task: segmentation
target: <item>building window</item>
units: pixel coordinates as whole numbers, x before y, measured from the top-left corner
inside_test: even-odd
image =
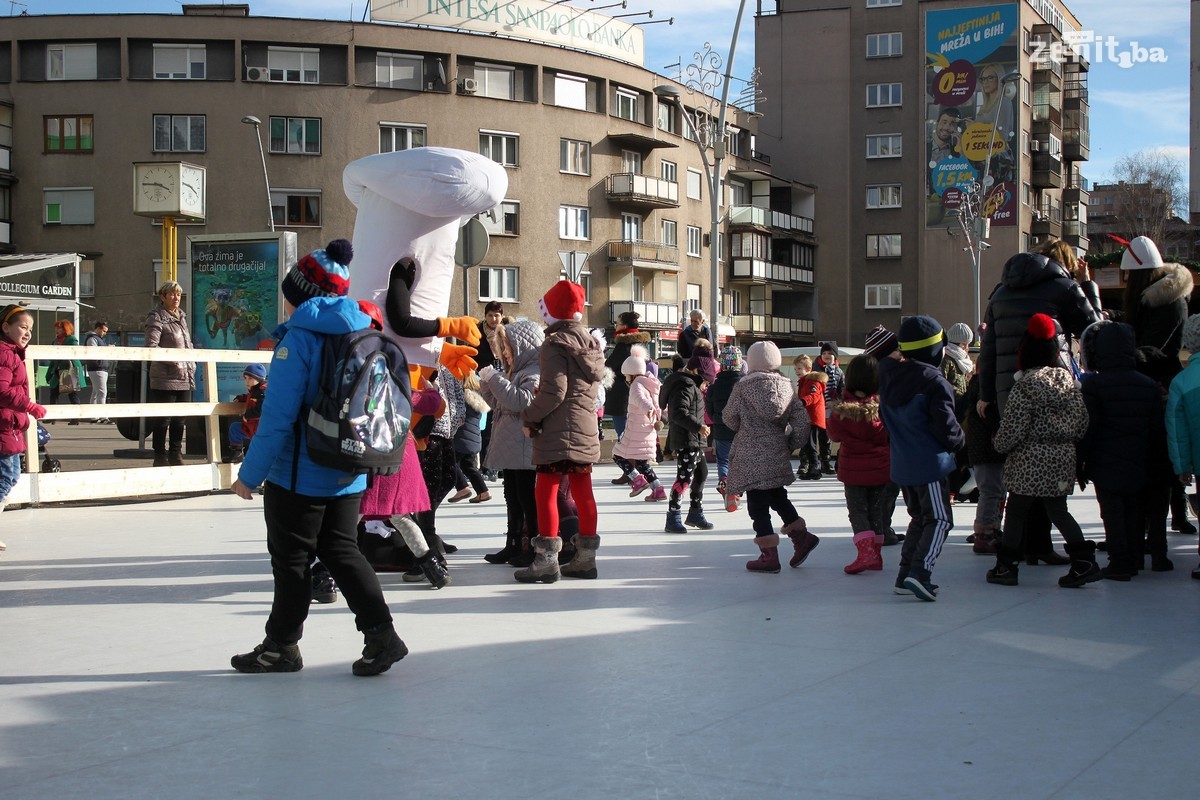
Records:
[[[731,237],[731,257],[736,258],[748,258],[766,260],[771,259],[771,239],[768,235],[753,233],[734,233]]]
[[[741,157],[745,155],[745,146],[747,138],[743,131],[730,125],[725,136],[725,143],[728,154]]]
[[[49,188],[43,190],[43,223],[49,225],[89,225],[95,223],[94,200],[94,192],[92,187],[72,187],[68,188]]]
[[[206,117],[202,115],[153,115],[153,151],[158,152],[204,152],[206,148]]]
[[[95,80],[97,76],[97,56],[95,44],[52,44],[47,46],[47,80]]]
[[[63,116],[44,116],[44,152],[49,153],[78,152],[92,152],[94,147],[93,126],[93,115],[65,115]]]
[[[1023,105],[1031,105],[1031,100],[1032,90],[1030,81],[1022,77],[1020,84],[1020,92]]]
[[[562,73],[554,75],[554,91],[553,104],[560,107],[570,108],[583,111],[587,110],[587,79]]]
[[[751,194],[749,185],[742,181],[738,180],[728,180],[726,184],[728,188],[730,205],[735,206],[743,206],[750,205]]]
[[[686,255],[697,257],[701,256],[702,236],[702,231],[699,226],[686,226],[686,235],[687,239],[686,246]]]
[[[894,258],[901,256],[901,234],[867,234],[866,239],[866,258]]]
[[[702,192],[703,174],[696,170],[689,168],[687,171],[686,195],[689,199],[702,200]]]
[[[702,302],[701,297],[702,289],[702,285],[687,283],[685,289],[685,297],[683,311],[685,316],[693,310],[702,308]]]
[[[639,105],[640,97],[636,92],[618,87],[615,91],[614,106],[614,115],[620,118],[632,121],[640,121],[639,110]]]
[[[380,153],[403,151],[426,146],[426,127],[422,125],[412,125],[400,123],[380,123]]]
[[[866,0],[866,8],[872,8],[898,6],[902,5],[903,0]]]
[[[590,142],[568,139],[560,139],[560,172],[578,175],[590,175]]]
[[[1030,183],[1022,182],[1021,185],[1021,200],[1022,204],[1027,206],[1031,204],[1032,200],[1032,188]]]
[[[206,76],[206,47],[202,44],[154,44],[153,49],[153,70],[155,79],[164,80],[204,80]]]
[[[270,81],[292,83],[319,83],[319,59],[320,53],[318,49],[268,47],[268,69]]]
[[[480,153],[494,161],[507,167],[517,167],[519,163],[519,134],[503,132],[480,130]]]
[[[317,118],[270,117],[270,142],[269,151],[273,153],[302,154],[321,154],[321,120]]]
[[[676,247],[678,242],[677,235],[677,223],[672,220],[660,220],[661,236],[661,243]]]
[[[902,106],[902,83],[881,83],[879,84],[868,84],[866,88],[866,104],[867,108],[876,107]]]
[[[478,301],[497,301],[518,302],[518,269],[514,267],[485,267],[479,268],[479,284]]]
[[[901,208],[901,184],[882,184],[880,185],[868,185],[866,192],[866,205],[867,209]]]
[[[422,56],[383,52],[376,55],[376,86],[387,88],[404,89],[419,91],[423,89],[423,68],[424,60]]]
[[[486,97],[498,99],[511,100],[515,97],[515,67],[503,65],[476,63],[474,70],[474,77],[478,84],[478,93]]]
[[[670,161],[664,160],[660,162],[660,178],[671,183],[677,183],[677,164]]]
[[[866,58],[873,58],[896,57],[902,55],[902,35],[899,31],[890,33],[870,34],[866,35]]]
[[[901,284],[877,284],[865,286],[865,309],[897,309],[901,307]]]
[[[658,129],[670,133],[676,133],[674,106],[671,104],[659,102],[656,108],[656,124]]]
[[[518,236],[520,232],[520,205],[519,201],[505,200],[496,207],[478,215],[485,228],[490,235],[497,235]]]
[[[902,134],[878,134],[866,136],[866,157],[870,159],[875,158],[897,158],[902,156]]]
[[[288,227],[321,226],[321,190],[272,189],[271,194],[272,213],[275,225]]]
[[[590,239],[590,208],[584,207],[561,205],[559,209],[559,236],[563,239],[586,240]]]
[[[79,293],[80,297],[95,297],[95,262],[91,259],[81,259],[79,265]]]

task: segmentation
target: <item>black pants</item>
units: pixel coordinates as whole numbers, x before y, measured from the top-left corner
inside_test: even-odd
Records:
[[[356,627],[360,630],[391,622],[392,618],[375,574],[356,544],[361,493],[332,497],[315,497],[294,493],[268,481],[264,490],[264,513],[267,531],[267,542],[274,578],[274,596],[271,612],[266,624],[266,634],[279,644],[288,645],[300,641],[311,602],[311,565],[315,556],[329,570],[355,616]]]
[[[1169,478],[1170,482],[1156,483],[1152,480],[1143,490],[1143,502],[1146,551],[1153,556],[1165,557],[1168,551],[1166,525],[1166,519],[1173,489],[1172,484],[1182,487],[1175,478]]]
[[[949,532],[954,525],[948,489],[944,478],[930,484],[900,487],[910,518],[910,522],[902,545],[899,571],[902,576],[912,576],[921,580],[929,581],[938,556]]]
[[[507,534],[512,537],[533,536],[538,535],[536,501],[535,497],[536,473],[533,469],[507,469],[503,470],[503,489],[507,514]]]
[[[1069,545],[1081,544],[1085,539],[1080,527],[1068,510],[1066,496],[1048,498],[1034,497],[1010,493],[1006,505],[1002,545],[1007,553],[1016,557],[1026,550],[1022,547],[1027,525],[1031,517],[1030,510],[1040,505],[1050,520]]]
[[[788,497],[786,487],[778,487],[773,489],[765,490],[751,489],[746,492],[747,511],[752,521],[752,527],[756,537],[768,536],[774,534],[775,530],[772,524],[770,513],[773,509],[780,517],[785,526],[798,519],[799,515]]]
[[[172,416],[152,418],[152,444],[155,454],[160,454],[166,451],[169,432],[169,446],[172,451],[178,451],[182,449],[185,417]],[[188,390],[168,390],[149,388],[148,393],[148,401],[155,403],[174,403],[189,402],[192,392]]]
[[[690,489],[690,507],[700,507],[703,495],[703,490],[708,473],[704,450],[697,448],[683,448],[676,453],[677,467],[676,479],[671,489],[668,500],[669,511],[680,511],[683,491]]]
[[[850,524],[854,533],[870,531],[882,536],[890,524],[891,511],[894,507],[895,497],[887,484],[875,486],[859,486],[846,484],[844,490]]]
[[[436,436],[429,436],[425,448],[417,453],[422,470],[431,505],[429,510],[415,513],[414,518],[431,548],[435,548],[436,536],[436,512],[443,500],[454,486],[455,466],[455,457],[451,440]]]
[[[477,453],[456,453],[455,476],[454,487],[459,490],[466,488],[468,482],[477,494],[487,491],[487,486],[479,469],[476,464]]]
[[[57,405],[60,395],[65,395],[68,399],[68,403],[76,405],[80,405],[79,392],[60,393],[57,382],[52,380],[49,395],[49,405]]]
[[[1096,494],[1104,527],[1110,565],[1122,567],[1142,568],[1142,543],[1145,527],[1145,500],[1140,492],[1118,492],[1097,487]],[[1165,555],[1165,529],[1163,539]]]

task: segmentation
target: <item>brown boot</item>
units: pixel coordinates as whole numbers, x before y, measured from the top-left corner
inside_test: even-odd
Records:
[[[991,526],[979,523],[975,523],[973,527],[974,535],[972,552],[976,554],[989,555],[995,555],[997,552],[998,533]]]
[[[756,559],[746,563],[746,570],[754,572],[776,574],[781,570],[778,554],[779,535],[772,534],[767,536],[756,537],[753,542],[760,548],[760,556]]]
[[[820,542],[819,538],[808,531],[805,520],[801,517],[786,525],[782,528],[781,532],[792,540],[794,551],[788,565],[794,568],[801,565]]]

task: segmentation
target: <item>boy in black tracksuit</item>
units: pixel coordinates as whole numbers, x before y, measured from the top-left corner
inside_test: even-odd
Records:
[[[964,435],[956,417],[953,390],[938,369],[944,350],[944,333],[938,321],[926,316],[906,318],[899,330],[899,350],[879,362],[880,414],[890,439],[891,479],[900,486],[911,518],[903,545],[895,588],[896,594],[913,594],[924,601],[936,600],[937,586],[931,583],[932,569],[953,522],[946,477],[956,466],[954,453],[963,446]]]

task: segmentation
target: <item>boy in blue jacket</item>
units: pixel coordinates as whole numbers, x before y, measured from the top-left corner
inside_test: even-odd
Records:
[[[408,654],[407,647],[398,636],[375,573],[357,546],[357,528],[361,495],[366,487],[366,477],[317,465],[308,456],[307,447],[296,439],[302,412],[316,399],[325,337],[369,328],[371,319],[347,296],[352,248],[347,240],[336,240],[301,259],[286,275],[281,288],[289,318],[276,333],[277,344],[270,369],[272,391],[266,396],[257,433],[252,440],[231,490],[244,499],[251,500],[253,489],[265,481],[264,508],[268,546],[274,578],[274,598],[266,626],[266,638],[249,653],[234,655],[230,664],[241,673],[296,672],[304,666],[298,646],[312,598],[311,564],[316,557],[326,566],[343,593],[365,642],[362,658],[352,664],[353,675],[378,675]]]
[[[1184,369],[1171,381],[1166,410],[1167,439],[1169,456],[1178,479],[1183,485],[1191,485],[1196,473],[1200,472],[1200,315],[1192,315],[1184,322],[1181,347],[1191,354]],[[1200,565],[1191,572],[1191,578],[1200,579]]]
[[[911,518],[901,552],[899,573],[895,585],[896,594],[911,594],[925,601],[936,601],[937,587],[931,581],[932,570],[953,522],[946,476],[956,468],[954,453],[964,445],[964,434],[956,418],[953,390],[938,369],[942,358],[945,338],[941,325],[929,316],[913,316],[904,320],[898,332],[899,349],[878,362],[880,414],[890,440],[891,478],[900,488]]]

